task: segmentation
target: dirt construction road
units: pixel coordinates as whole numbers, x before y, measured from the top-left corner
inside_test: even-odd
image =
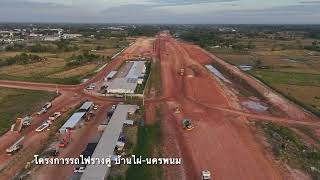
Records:
[[[161,66],[161,74],[163,91],[163,96],[167,98],[166,105],[163,113],[166,126],[170,126],[177,130],[173,138],[177,139],[178,145],[177,149],[182,149],[181,153],[186,174],[185,176],[180,175],[179,179],[199,179],[202,170],[209,169],[214,175],[214,179],[235,180],[233,179],[254,180],[287,179],[288,175],[280,170],[279,166],[273,161],[261,144],[257,142],[256,138],[247,125],[246,117],[238,114],[232,114],[218,109],[232,109],[233,105],[217,82],[204,68],[201,64],[204,60],[201,56],[195,57],[191,57],[190,52],[185,49],[186,44],[178,41],[163,33],[157,41],[157,48]],[[188,118],[193,120],[195,128],[191,131],[186,131],[182,129],[181,119]],[[174,107],[179,106],[181,110],[181,114],[174,114]],[[179,73],[182,66],[185,70],[185,75],[180,77]],[[166,146],[169,152],[172,146]],[[167,179],[174,179],[177,177],[167,177]],[[207,108],[211,106],[217,109]],[[204,104],[207,106],[202,106],[198,104]]]

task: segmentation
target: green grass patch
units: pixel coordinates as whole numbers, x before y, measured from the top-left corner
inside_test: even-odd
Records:
[[[279,158],[293,168],[302,170],[309,174],[313,179],[320,179],[320,151],[313,147],[308,146],[296,135],[294,131],[286,127],[272,123],[260,122],[256,122],[256,125],[261,128],[264,132],[275,156]]]
[[[308,127],[306,126],[297,126],[296,128],[303,133],[309,137],[317,143],[320,144],[320,139],[316,136],[314,131]]]
[[[39,109],[47,102],[51,100],[56,97],[56,93],[40,91],[27,90],[23,90],[4,88],[0,88],[0,134],[2,134],[9,130],[12,124],[15,122],[16,118],[30,114],[35,111]]]
[[[278,83],[285,84],[302,85],[315,86],[319,86],[320,84],[320,74],[301,73],[293,72],[283,72],[268,70],[259,70],[255,69],[250,71],[250,74],[254,75],[256,77],[260,78],[269,83]]]
[[[161,69],[160,62],[158,59],[157,61],[151,64],[151,71],[149,79],[147,86],[147,91],[145,92],[149,95],[150,94],[152,89],[156,90],[155,91],[155,95],[157,96],[161,94]]]
[[[38,75],[33,76],[29,77],[19,76],[15,76],[4,74],[0,74],[0,79],[3,80],[21,81],[38,82],[49,83],[64,84],[68,84],[72,85],[79,84],[83,78],[84,77],[79,76],[76,76],[68,78],[49,78],[44,76]],[[83,76],[85,77],[87,76]]]
[[[157,121],[155,124],[151,125],[139,126],[138,131],[138,139],[136,147],[134,151],[134,154],[138,156],[141,154],[142,158],[151,157],[159,155],[159,153],[155,153],[155,149],[160,146],[161,140],[161,135],[162,137],[160,124],[161,114],[160,109],[156,109],[156,115]],[[152,165],[154,166],[146,165],[131,165],[128,170],[126,174],[126,179],[129,180],[135,180],[139,179],[143,180],[156,179],[163,179],[163,172],[160,166],[161,165]]]
[[[151,68],[151,64],[148,60],[146,63],[146,72],[144,78],[144,80],[142,84],[138,84],[135,90],[136,93],[139,94],[143,94],[143,92],[145,88],[148,78],[150,74]]]
[[[257,75],[256,70],[252,70],[248,72],[250,74],[254,77],[259,80],[272,89],[288,99],[293,102],[299,105],[309,111],[313,113],[317,116],[319,117],[320,115],[320,111],[315,107],[309,105],[303,100],[299,100],[294,96],[287,94],[284,92],[279,90],[275,85],[278,82],[284,82],[282,83],[287,84],[290,85],[288,83],[284,83],[287,79],[284,79],[284,77],[278,77],[274,74],[270,73],[270,75],[269,76],[268,72],[275,72],[273,71],[263,70],[260,71],[265,73],[264,74],[263,76],[259,75]],[[301,80],[306,78],[307,77],[303,75],[308,75],[308,74],[302,73],[293,73],[285,72],[284,73],[291,74],[294,76],[298,77],[300,78],[296,78],[297,81],[297,79]],[[317,77],[318,79],[320,76],[320,75],[316,74],[309,74]],[[300,86],[307,85],[306,83],[301,82]],[[274,73],[283,73],[283,72],[276,72]],[[313,81],[309,79],[305,81]],[[317,85],[319,86],[320,84],[318,83]],[[286,78],[289,78],[288,75]],[[294,80],[290,81],[293,82]],[[283,80],[280,79],[282,78],[283,79]],[[292,84],[295,85],[297,84]]]
[[[143,107],[143,101],[142,97],[138,97],[127,95],[126,95],[124,104],[125,102],[125,104],[140,105],[138,106]]]

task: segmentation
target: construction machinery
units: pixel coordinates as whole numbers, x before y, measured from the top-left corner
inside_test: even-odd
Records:
[[[30,116],[25,116],[22,120],[22,126],[26,127],[24,126],[30,126],[31,125],[32,117]]]
[[[180,76],[184,76],[185,69],[182,67],[180,70]]]
[[[177,106],[175,109],[175,113],[178,114],[181,112],[179,107]]]
[[[70,143],[71,137],[71,131],[72,130],[68,129],[67,128],[66,133],[63,134],[61,139],[60,140],[59,144],[58,145],[59,148],[64,148]]]
[[[12,145],[8,148],[7,147],[6,151],[8,154],[12,154],[14,153],[23,147],[23,144],[22,144],[25,137],[24,136],[19,139]]]
[[[211,176],[211,174],[209,170],[205,170],[203,171],[202,172],[202,180],[210,180]]]
[[[191,130],[195,127],[192,125],[192,121],[189,119],[184,119],[182,120],[183,128],[187,130]]]
[[[30,116],[26,116],[23,118],[17,118],[12,130],[17,132],[21,132],[21,131],[24,127],[29,126],[31,125],[32,117]]]

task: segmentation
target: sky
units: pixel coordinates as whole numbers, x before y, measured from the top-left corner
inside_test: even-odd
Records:
[[[320,24],[320,0],[0,0],[0,22],[56,22],[67,23],[71,22],[76,23],[149,23],[188,24]]]

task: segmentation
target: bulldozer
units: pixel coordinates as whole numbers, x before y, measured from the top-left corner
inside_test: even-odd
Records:
[[[183,128],[189,131],[193,129],[195,127],[192,125],[192,121],[189,119],[184,119],[182,120]]]

